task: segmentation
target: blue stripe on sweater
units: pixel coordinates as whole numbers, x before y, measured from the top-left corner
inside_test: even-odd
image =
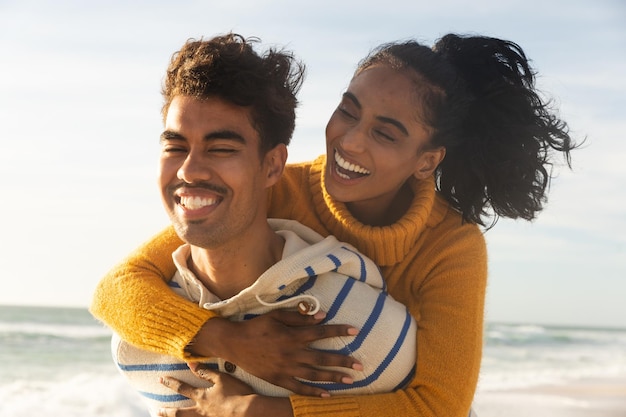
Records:
[[[336,316],[343,305],[345,300],[348,296],[350,292],[354,285],[357,281],[353,279],[347,279],[344,284],[342,288],[334,299],[332,304],[327,311],[327,315],[323,322],[325,323],[332,319]]]
[[[398,353],[406,337],[411,324],[411,317],[407,310],[407,312],[401,333],[390,351],[385,358],[373,373],[364,379],[356,381],[352,384],[324,383],[318,383],[306,381],[302,381],[307,385],[323,388],[331,391],[338,390],[344,390],[354,388],[359,388],[370,384],[377,379],[385,370]],[[405,377],[403,381],[407,381],[409,379],[410,375]],[[414,369],[410,372],[413,373]]]
[[[318,277],[317,275],[313,275],[302,284],[297,290],[290,294],[283,294],[274,301],[283,301],[281,300],[292,298],[303,293],[308,290],[314,286]],[[253,313],[249,313],[244,315],[242,320],[248,320],[259,316],[261,314]]]
[[[407,387],[411,380],[415,377],[416,371],[416,365],[414,365],[411,370],[403,380],[395,387],[394,387],[392,391],[396,391],[403,388]]]
[[[190,370],[187,364],[183,362],[181,363],[162,363],[140,364],[129,365],[127,364],[122,364],[118,362],[117,365],[119,369],[125,372],[139,372],[143,371],[150,372],[169,372],[173,371]],[[207,363],[206,366],[214,370],[218,370],[218,365],[213,363]]]
[[[313,275],[307,280],[291,295],[284,295],[279,298],[279,300],[281,300],[285,298],[290,298],[294,296],[294,295],[298,295],[301,294],[307,290],[308,290],[314,286],[316,282],[318,277],[317,275]]]
[[[141,395],[152,400],[160,401],[161,403],[174,402],[189,400],[189,398],[179,394],[164,395],[152,393],[150,392],[138,391],[140,395]]]
[[[342,262],[335,256],[331,254],[328,254],[327,257],[329,259],[334,263],[335,267],[336,268],[332,271],[337,271],[337,270],[342,264]]]
[[[365,282],[366,281],[367,273],[366,269],[365,262],[361,254],[350,249],[344,246],[341,247],[341,248],[351,253],[357,257],[359,259],[360,263],[360,274],[359,281]]]
[[[309,277],[315,276],[316,275],[315,272],[311,266],[307,266],[305,269],[305,271]]]
[[[386,301],[386,293],[379,293],[377,300],[367,320],[359,331],[359,332],[355,337],[353,341],[343,348],[338,350],[330,350],[329,352],[345,355],[349,355],[353,352],[359,349],[377,322],[381,314]],[[343,299],[346,297],[344,295],[339,306],[340,308],[343,303]],[[351,279],[346,282],[356,282]],[[334,310],[334,314],[338,313]],[[342,295],[344,289],[340,294]],[[334,308],[336,302],[333,305]],[[330,316],[329,312],[328,316]]]

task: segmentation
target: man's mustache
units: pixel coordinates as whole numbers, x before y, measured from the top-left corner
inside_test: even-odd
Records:
[[[191,184],[187,183],[182,183],[174,185],[168,187],[169,191],[172,193],[182,188],[189,189],[203,189],[211,191],[219,194],[224,195],[228,193],[227,189],[221,186],[210,183],[195,183]]]

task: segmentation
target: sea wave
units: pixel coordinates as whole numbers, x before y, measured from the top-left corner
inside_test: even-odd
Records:
[[[61,324],[51,323],[21,322],[17,323],[13,322],[0,322],[0,339],[18,335],[29,336],[48,336],[62,338],[84,339],[103,338],[111,337],[111,331],[103,326],[93,325],[83,325]]]
[[[53,379],[23,379],[0,385],[0,415],[15,417],[29,417],[35,415],[57,415],[66,417],[103,416],[130,417],[148,417],[146,409],[136,393],[128,388],[127,382],[118,374],[112,371],[103,373],[89,373],[76,371],[75,375],[65,378]]]
[[[509,345],[574,345],[582,344],[593,345],[604,345],[608,343],[626,344],[626,330],[620,329],[606,329],[529,325],[503,324],[490,324],[487,328],[485,333],[487,345],[498,345],[502,344]]]
[[[486,328],[484,352],[479,388],[489,390],[498,390],[525,387],[598,377],[602,378],[626,375],[626,330],[578,328],[533,325],[491,324]]]

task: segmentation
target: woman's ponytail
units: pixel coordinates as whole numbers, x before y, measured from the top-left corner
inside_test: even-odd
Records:
[[[453,34],[444,36],[432,49],[455,68],[464,87],[446,91],[448,104],[447,111],[456,114],[441,114],[439,132],[435,135],[434,144],[446,146],[448,154],[437,170],[437,184],[439,189],[454,206],[461,211],[465,220],[484,225],[484,218],[493,216],[493,224],[499,216],[532,220],[542,208],[551,176],[551,153],[555,151],[564,152],[566,163],[570,164],[569,152],[574,146],[569,136],[567,125],[553,114],[548,104],[541,99],[535,89],[535,75],[522,49],[516,43],[488,37],[461,37]]]

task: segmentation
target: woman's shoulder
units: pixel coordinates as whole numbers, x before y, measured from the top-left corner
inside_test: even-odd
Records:
[[[293,162],[286,164],[284,172],[284,176],[301,175],[309,175],[311,170],[320,170],[326,156],[322,155],[313,160],[307,161]]]
[[[461,238],[471,240],[477,243],[484,242],[484,233],[478,225],[464,220],[462,214],[447,201],[444,196],[437,192],[435,198],[432,211],[427,223],[428,228],[435,234],[447,237],[447,239],[456,240]]]

